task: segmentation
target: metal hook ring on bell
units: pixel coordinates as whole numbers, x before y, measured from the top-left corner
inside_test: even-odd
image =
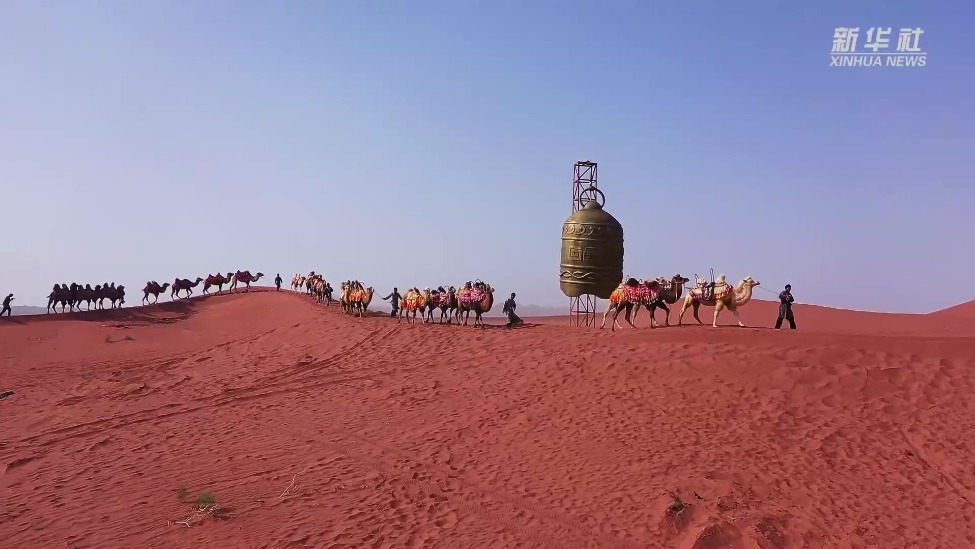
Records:
[[[590,186],[580,192],[579,201],[579,207],[583,209],[589,201],[596,201],[601,208],[605,205],[605,197],[604,193],[594,186]],[[601,201],[596,198],[601,198]]]

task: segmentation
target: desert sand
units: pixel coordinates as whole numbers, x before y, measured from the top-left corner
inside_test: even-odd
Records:
[[[292,292],[251,292],[111,311],[0,320],[0,391],[14,391],[0,402],[0,548],[72,548],[429,547],[456,548],[608,548],[975,547],[975,398],[975,303],[928,315],[887,315],[796,305],[799,330],[692,327],[617,331],[570,328],[562,320],[536,319],[516,330],[410,325],[379,316],[355,319]],[[771,326],[776,304],[754,301],[741,310],[747,325]],[[176,497],[182,487],[192,500],[203,490],[212,493],[220,512],[194,516],[194,504]]]

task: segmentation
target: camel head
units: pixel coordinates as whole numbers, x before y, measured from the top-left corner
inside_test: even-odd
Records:
[[[681,285],[681,286],[690,281],[690,279],[679,274],[677,274],[672,277],[670,281],[675,285]]]
[[[746,276],[741,282],[742,286],[754,287],[760,285],[760,282],[756,280],[749,276]]]
[[[162,291],[165,291],[170,285],[170,283],[166,282],[168,283],[165,283],[160,287]]]
[[[198,283],[203,281],[203,278],[199,277],[195,280],[195,283]]]

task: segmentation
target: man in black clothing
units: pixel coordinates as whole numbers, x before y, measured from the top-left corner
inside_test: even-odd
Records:
[[[522,319],[515,314],[516,307],[515,298],[516,294],[512,293],[509,299],[504,304],[502,312],[507,315],[507,327],[511,328],[515,325],[523,323]]]
[[[9,318],[12,314],[12,310],[10,304],[14,298],[12,292],[3,300],[2,309],[0,312],[0,316],[1,318],[5,312]]]
[[[398,288],[394,287],[392,293],[382,298],[384,300],[391,301],[392,309],[390,314],[391,318],[395,318],[398,314],[399,306],[402,296],[398,293]]]
[[[278,292],[279,290],[280,292],[281,285],[283,281],[279,273],[278,273],[274,281]]]
[[[790,329],[796,329],[796,325],[792,309],[792,306],[794,299],[791,293],[791,285],[787,284],[779,295],[780,304],[779,308],[778,317],[774,327],[776,329],[780,329],[784,320],[788,321],[790,325]]]

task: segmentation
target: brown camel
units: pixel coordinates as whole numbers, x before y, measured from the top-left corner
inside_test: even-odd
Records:
[[[424,290],[425,304],[420,311],[424,318],[424,323],[435,323],[434,312],[441,309],[441,305],[447,298],[447,293],[442,286],[434,290],[427,288]],[[445,315],[442,314],[440,321],[442,324]]]
[[[314,300],[319,303],[325,302],[327,297],[326,292],[327,282],[321,274],[316,274],[306,280],[311,294]]]
[[[82,288],[79,284],[75,289],[73,293],[74,303],[80,312],[80,304],[85,301],[86,305],[86,310],[90,310],[92,304],[96,298],[95,290],[88,283]]]
[[[450,325],[456,312],[457,312],[458,306],[455,287],[451,286],[447,288],[447,290],[441,293],[439,306],[441,313],[441,324],[446,317],[447,325]]]
[[[104,309],[103,300],[107,298],[110,302],[110,308],[120,308],[124,303],[125,290],[123,284],[115,287],[113,282],[112,285],[106,285],[101,287],[100,291],[96,292],[96,297],[98,304],[98,308]]]
[[[305,293],[311,296],[312,290],[312,285],[314,281],[317,276],[316,272],[313,269],[308,275],[304,277],[304,281],[303,284],[305,288]]]
[[[204,286],[202,292],[203,295],[209,295],[209,289],[214,286],[218,287],[217,293],[222,292],[223,285],[231,283],[232,273],[228,272],[225,277],[222,273],[218,273],[215,275],[209,274],[204,281]]]
[[[104,309],[104,300],[109,299],[110,303],[112,302],[111,297],[116,295],[116,287],[114,282],[110,284],[106,283],[95,287],[95,301],[97,309]]]
[[[188,279],[175,279],[171,287],[171,299],[175,299],[180,297],[180,291],[186,291],[187,293],[186,298],[190,297],[193,293],[193,289],[203,281],[203,278],[199,277],[193,282]]]
[[[62,308],[61,313],[65,312],[65,308],[68,306],[68,302],[70,298],[70,292],[67,287],[62,284],[55,284],[52,289],[52,292],[49,294],[48,299],[47,313],[49,314],[52,310],[57,313],[56,305],[61,304]]]
[[[144,293],[143,304],[148,304],[148,297],[151,293],[154,297],[153,305],[158,301],[158,296],[166,290],[170,286],[169,282],[162,285],[155,281],[148,281],[143,290]]]
[[[343,296],[344,308],[349,314],[356,312],[360,318],[363,316],[374,295],[374,290],[372,287],[364,288],[361,282],[357,281],[351,281],[344,284]]]
[[[426,296],[415,287],[409,289],[401,299],[398,320],[402,319],[405,314],[408,323],[415,324],[417,312],[424,310],[426,303]]]
[[[462,290],[458,293],[458,320],[461,315],[464,315],[463,325],[466,326],[471,312],[475,313],[474,327],[480,326],[484,328],[483,314],[489,312],[493,305],[493,294],[494,290],[490,285],[478,280],[473,283],[468,282]]]
[[[672,305],[678,301],[683,295],[684,284],[689,282],[689,278],[677,274],[669,279],[660,276],[656,279],[660,284],[662,288],[656,299],[649,303],[642,303],[636,306],[633,315],[633,321],[635,322],[641,308],[645,308],[649,311],[651,318],[651,327],[659,326],[655,318],[655,312],[658,307],[663,309],[666,314],[665,320],[666,326],[670,326],[669,321],[669,316],[670,310],[668,305]]]
[[[703,324],[699,317],[699,309],[701,305],[711,306],[715,307],[712,327],[718,327],[717,320],[720,312],[726,308],[733,312],[740,327],[744,327],[737,309],[747,304],[752,296],[752,288],[761,284],[750,277],[745,277],[735,288],[726,282],[723,274],[716,279],[712,295],[712,299],[704,300],[701,288],[693,288],[684,298],[678,320],[679,327],[683,316],[687,309],[693,307],[693,315],[699,324]]]
[[[629,278],[628,280],[620,284],[610,297],[608,306],[603,316],[603,321],[599,329],[604,328],[608,316],[612,311],[613,315],[612,331],[619,325],[618,320],[619,313],[625,311],[624,321],[632,327],[637,328],[631,320],[631,311],[635,306],[638,310],[640,306],[656,300],[660,294],[661,284],[659,279],[640,282],[633,278]]]
[[[235,291],[239,282],[245,283],[246,287],[245,291],[249,291],[250,284],[259,280],[259,279],[265,275],[259,271],[256,275],[251,275],[250,271],[237,271],[233,276],[229,290],[231,293]]]

